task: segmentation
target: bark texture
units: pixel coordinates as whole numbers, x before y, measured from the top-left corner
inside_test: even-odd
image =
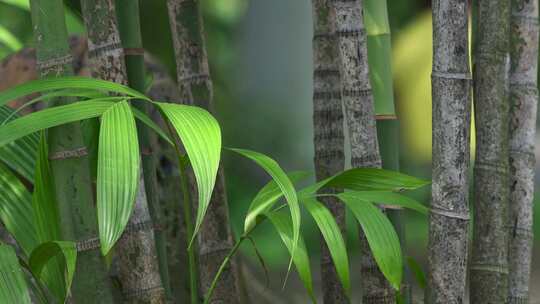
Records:
[[[209,70],[202,17],[199,10],[199,1],[187,0],[171,0],[167,1],[177,68],[177,81],[183,103],[191,104],[211,110],[213,93]],[[228,207],[223,170],[220,168],[209,208],[198,235],[199,292],[202,297],[206,294],[221,263],[234,244],[229,221]],[[241,297],[240,274],[237,263],[233,260],[223,273],[215,289],[210,303],[238,303]],[[191,197],[196,199],[196,191],[191,191]],[[193,182],[191,182],[192,190],[196,190]],[[195,200],[191,203],[196,206]]]
[[[333,0],[332,5],[332,12],[337,39],[341,88],[341,98],[345,108],[345,113],[351,145],[351,166],[357,168],[361,167],[380,168],[381,164],[377,135],[373,98],[370,84],[367,51],[367,40],[363,20],[361,1],[341,0]],[[394,292],[390,285],[378,268],[362,230],[360,239],[362,252],[361,261],[362,289],[362,303],[369,304],[395,303]]]
[[[330,0],[312,0],[314,33],[313,40],[313,87],[313,114],[314,136],[314,159],[317,181],[322,180],[339,172],[344,169],[344,147],[343,110],[340,98],[340,90],[337,39],[333,31],[332,21],[330,17]],[[321,273],[323,297],[323,303],[347,303],[347,296],[341,284],[326,243],[321,241]],[[332,213],[344,235],[345,231],[345,208],[337,199],[329,197],[321,200]]]
[[[429,235],[428,256],[429,264],[426,303],[466,303],[466,286],[469,220],[468,194],[469,189],[470,137],[471,103],[471,81],[468,50],[468,1],[463,0],[456,1],[438,0],[433,2],[433,60],[432,81],[433,159],[431,211],[429,217]]]
[[[511,58],[510,79],[510,101],[511,105],[510,118],[509,161],[510,171],[510,185],[509,260],[509,287],[508,304],[528,303],[533,240],[533,207],[535,160],[534,150],[535,146],[537,105],[538,99],[537,79],[538,55],[538,1],[513,0],[511,6],[511,25],[510,54]]]
[[[508,220],[509,178],[508,168],[509,158],[508,150],[509,122],[508,78],[510,65],[509,49],[510,9],[510,0],[486,1],[478,1],[477,36],[474,58],[475,62],[474,77],[474,97],[476,132],[476,153],[474,171],[474,213],[473,244],[470,271],[471,303],[506,303],[508,291],[508,235],[507,230]]]
[[[135,206],[127,227],[115,250],[117,275],[122,287],[122,293],[125,301],[131,303],[165,303],[165,296],[160,277],[155,244],[153,224],[149,212],[144,181],[141,177],[139,184],[139,193],[136,198]],[[88,31],[88,54],[92,73],[94,77],[127,85],[128,83],[124,58],[116,16],[114,2],[107,0],[86,0],[81,2],[82,11],[86,27]]]
[[[54,180],[57,201],[59,209],[61,233],[64,239],[82,242],[95,237],[97,233],[97,219],[94,205],[88,157],[83,140],[80,124],[75,122],[50,129],[48,133],[49,153],[51,168]],[[72,65],[73,59],[70,54],[64,17],[63,2],[59,0],[34,0],[30,2],[36,49],[37,65],[41,78],[73,75]],[[77,266],[72,288],[72,299],[77,303],[112,303],[113,299],[112,289],[105,265],[99,250],[92,248],[78,253]],[[69,101],[64,99],[54,100],[54,104],[63,104]],[[78,157],[64,157],[71,154]],[[69,153],[76,150],[81,153]]]

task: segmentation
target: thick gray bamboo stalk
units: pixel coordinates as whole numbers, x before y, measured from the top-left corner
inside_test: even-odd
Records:
[[[381,163],[377,135],[373,98],[369,76],[369,70],[367,52],[367,39],[363,21],[362,8],[362,2],[353,0],[332,0],[332,12],[339,53],[339,67],[341,78],[341,96],[345,109],[345,114],[348,127],[351,146],[351,167],[381,168]],[[361,264],[362,290],[362,303],[369,304],[395,303],[395,297],[393,289],[378,268],[370,250],[363,232],[361,230],[361,247],[362,251]]]
[[[533,239],[533,200],[534,192],[536,120],[538,96],[537,82],[538,62],[538,38],[539,34],[538,21],[538,1],[519,1],[513,0],[511,6],[511,27],[510,50],[511,61],[510,74],[510,96],[511,100],[509,149],[510,185],[509,260],[509,287],[508,304],[516,304],[529,303],[529,292]]]
[[[89,303],[112,303],[113,299],[112,286],[108,276],[104,261],[99,250],[96,246],[86,246],[94,244],[93,239],[97,234],[97,220],[91,185],[91,177],[87,150],[84,144],[80,124],[77,122],[49,129],[48,134],[49,154],[61,222],[61,234],[64,239],[78,242],[78,249],[77,266],[71,291],[73,301],[80,304]],[[30,3],[36,50],[37,66],[42,78],[67,76],[73,74],[72,65],[73,59],[69,51],[63,4],[62,0],[32,0]],[[53,103],[59,105],[69,101],[64,99],[56,99]]]
[[[510,13],[510,0],[479,0],[478,5],[477,32],[474,55],[475,64],[474,73],[474,97],[476,132],[476,153],[474,171],[474,213],[473,244],[470,269],[470,288],[471,303],[488,303],[493,304],[506,303],[508,291],[508,239],[509,167],[508,141],[509,133],[509,101],[508,96],[510,59],[509,55]]]
[[[468,43],[468,1],[437,0],[432,3],[433,25],[432,115],[433,125],[433,148],[432,199],[429,220],[429,254],[428,287],[426,291],[426,303],[465,303],[468,247],[469,219],[468,197],[469,189],[471,96],[471,78],[469,66]]]
[[[118,278],[121,283],[123,299],[130,303],[165,303],[165,295],[160,276],[155,244],[153,224],[149,212],[144,181],[141,177],[139,184],[139,193],[136,198],[135,209],[128,223],[127,227],[114,252]],[[126,67],[124,60],[124,54],[120,40],[114,2],[106,0],[82,0],[81,7],[88,34],[88,41],[89,57],[92,73],[94,77],[127,85]]]
[[[312,0],[313,18],[313,70],[313,82],[313,114],[314,136],[314,159],[317,181],[322,180],[339,172],[344,169],[344,145],[343,112],[340,96],[339,68],[338,61],[337,37],[334,35],[332,21],[330,17],[330,0]],[[323,303],[348,303],[346,295],[338,277],[327,246],[325,242],[321,242],[321,272],[323,299]],[[329,197],[322,200],[332,213],[341,229],[342,233],[346,233],[345,214],[345,208],[338,200]]]
[[[192,104],[211,110],[213,93],[209,70],[202,17],[199,10],[199,1],[189,0],[168,0],[168,9],[175,52],[177,71],[177,80],[180,90],[181,102]],[[211,202],[205,220],[199,232],[198,243],[199,291],[201,296],[206,294],[221,263],[233,246],[233,240],[229,220],[228,207],[223,170],[220,168]],[[241,297],[240,274],[237,263],[233,261],[224,272],[213,293],[211,303],[238,303]],[[196,191],[192,191],[191,198],[196,198]]]

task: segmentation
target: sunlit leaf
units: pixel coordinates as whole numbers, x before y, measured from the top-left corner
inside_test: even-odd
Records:
[[[0,303],[12,303],[29,304],[31,303],[28,286],[27,285],[20,265],[19,264],[18,258],[13,248],[7,245],[0,245]]]
[[[22,44],[17,37],[16,37],[6,28],[0,24],[0,44],[2,44],[8,47],[11,51],[15,51],[19,50],[22,46]]]
[[[253,228],[257,221],[257,217],[262,214],[271,210],[271,209],[280,198],[283,197],[283,192],[276,182],[277,181],[272,180],[264,186],[257,194],[251,203],[244,221],[244,232],[247,232]],[[308,177],[311,173],[304,171],[296,171],[288,174],[289,179],[295,184],[300,181]]]
[[[156,103],[167,120],[172,126],[181,140],[189,158],[196,179],[198,194],[198,205],[194,231],[190,244],[192,243],[203,221],[207,209],[209,205],[219,166],[221,149],[221,133],[219,125],[213,116],[205,110],[197,107],[167,103]]]
[[[32,249],[38,244],[36,232],[34,226],[32,215],[32,198],[30,194],[23,184],[13,174],[8,168],[0,164],[0,219],[6,228],[21,247],[25,254],[29,255]]]
[[[29,266],[35,276],[43,281],[43,273],[45,266],[53,260],[58,261],[62,261],[63,274],[64,274],[65,293],[59,297],[62,304],[69,293],[75,270],[77,254],[76,246],[74,242],[60,241],[49,241],[41,244],[33,250],[29,260]]]
[[[62,106],[58,106],[46,109],[23,116],[8,123],[0,126],[0,147],[20,138],[33,133],[37,131],[49,128],[68,123],[99,116],[113,105],[113,102],[101,101],[82,101]]]
[[[425,215],[429,214],[428,213],[428,208],[419,202],[411,198],[401,194],[395,192],[387,191],[347,191],[348,195],[352,197],[356,197],[357,199],[369,201],[373,203],[380,204],[397,206],[406,208],[414,210]]]
[[[39,139],[37,134],[34,133],[27,136],[23,137],[0,148],[0,161],[30,182],[33,182],[34,176],[35,162]],[[4,121],[10,117],[14,119],[18,117],[11,109],[6,106],[0,106],[0,121]]]
[[[346,192],[335,195],[340,198],[351,211],[360,224],[365,235],[374,258],[379,268],[394,289],[399,290],[402,278],[403,268],[403,263],[399,239],[391,223],[388,219],[375,205],[370,202],[358,199],[354,196]]]
[[[283,242],[292,256],[292,260],[298,273],[300,278],[313,302],[316,303],[316,300],[313,291],[312,277],[309,258],[303,238],[300,235],[298,241],[294,240],[292,223],[286,213],[278,212],[272,212],[265,214],[273,225],[278,233]]]
[[[165,132],[149,117],[144,113],[134,107],[131,108],[131,109],[134,115],[138,120],[142,122],[152,130],[164,140],[172,146],[174,146],[173,142]]]
[[[126,101],[115,104],[103,113],[101,120],[98,155],[97,184],[97,205],[100,241],[102,254],[106,255],[120,237],[128,221],[134,206],[138,183],[139,182],[140,164],[139,146],[135,121],[129,105]]]
[[[301,201],[315,221],[327,245],[336,269],[336,271],[344,288],[348,295],[350,295],[350,288],[349,263],[345,242],[339,227],[330,211],[322,204],[315,199],[306,199]]]
[[[110,92],[134,97],[139,99],[150,100],[146,96],[128,87],[112,82],[97,79],[75,76],[70,77],[50,78],[31,81],[11,88],[1,92],[0,95],[0,106],[4,105],[8,102],[35,93],[43,93],[55,90],[80,89],[81,94],[87,95],[88,90],[94,90],[102,92]]]
[[[229,149],[240,154],[252,160],[265,170],[272,178],[280,188],[289,206],[292,221],[293,231],[293,243],[292,250],[293,253],[300,235],[301,214],[296,191],[292,182],[276,161],[265,155],[257,152],[243,149]]]

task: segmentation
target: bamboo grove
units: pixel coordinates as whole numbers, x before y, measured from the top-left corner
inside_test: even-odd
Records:
[[[176,77],[171,80],[162,66],[144,52],[139,0],[80,0],[80,16],[87,36],[68,38],[64,0],[1,1],[7,5],[16,5],[30,12],[34,40],[32,54],[38,79],[12,86],[0,92],[0,303],[258,303],[258,292],[250,289],[240,248],[252,247],[266,272],[263,254],[259,253],[254,231],[263,224],[274,229],[288,254],[287,275],[295,270],[310,300],[329,304],[350,303],[378,304],[401,303],[452,303],[529,304],[533,253],[533,212],[538,71],[538,2],[521,0],[432,0],[433,54],[431,76],[432,116],[432,182],[401,173],[399,110],[394,101],[389,11],[386,0],[312,0],[313,143],[315,171],[285,171],[276,160],[260,152],[223,146],[220,124],[215,118],[215,89],[201,0],[166,0]],[[229,207],[237,203],[227,197],[226,171],[221,160],[225,153],[267,175],[269,181],[252,196],[240,230],[233,233]],[[425,273],[406,254],[405,208],[422,215],[428,224],[427,267]],[[302,232],[305,223],[312,220],[320,236],[320,261],[313,263]],[[359,257],[348,250],[347,214],[358,227]],[[406,192],[431,186],[431,202],[422,205]],[[0,23],[0,44],[21,45]],[[413,294],[413,285],[421,285],[423,295]],[[24,50],[4,60],[5,67]],[[89,71],[81,70],[82,57]],[[83,52],[72,46],[82,42]]]

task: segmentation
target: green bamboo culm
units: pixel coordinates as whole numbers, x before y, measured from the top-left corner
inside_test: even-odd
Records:
[[[140,20],[139,1],[134,1],[116,0],[117,14],[119,25],[120,36],[124,50],[124,54],[128,83],[130,87],[140,92],[145,93],[146,83],[146,74],[142,41]],[[153,151],[153,147],[157,146],[157,139],[155,133],[147,129],[147,126],[137,120],[137,125],[139,142],[142,154],[142,166],[144,174],[144,181],[147,200],[151,218],[157,228],[161,222],[157,190],[156,161]],[[167,263],[166,242],[163,230],[158,228],[154,230],[154,234],[162,284],[164,288],[167,299],[171,299],[171,291],[170,278]],[[149,116],[150,112],[148,103],[138,100],[132,102],[137,109]]]
[[[62,238],[79,242],[79,251],[77,261],[77,266],[71,293],[74,303],[113,303],[113,291],[104,261],[97,246],[91,246],[96,242],[90,242],[98,235],[97,220],[91,185],[91,176],[87,150],[84,144],[80,124],[76,122],[50,129],[48,133],[49,155],[58,206]],[[38,68],[42,78],[68,76],[73,74],[72,59],[68,45],[67,29],[65,23],[63,2],[59,0],[32,0],[30,2],[35,41]],[[70,102],[65,99],[57,99],[51,102],[54,106]]]
[[[382,168],[399,172],[400,167],[399,132],[399,121],[395,108],[391,61],[391,35],[386,0],[364,0],[364,19],[367,35],[367,41],[369,69],[375,108],[378,141],[382,164]],[[387,206],[386,213],[394,226],[399,237],[402,248],[406,248],[406,243],[402,208]],[[402,287],[401,293],[407,303],[412,303],[412,295],[410,287],[410,272],[405,270],[405,283]]]

